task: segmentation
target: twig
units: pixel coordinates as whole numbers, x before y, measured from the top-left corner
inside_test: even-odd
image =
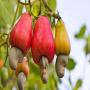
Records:
[[[0,47],[6,44],[6,41],[1,44],[0,43]]]
[[[5,67],[7,61],[8,55],[8,42],[7,45],[6,57],[4,64]]]
[[[40,1],[40,6],[39,10],[40,8],[38,15],[38,17],[41,13],[41,0]]]
[[[47,15],[52,16],[58,19],[59,21],[61,19],[60,15],[52,12],[45,12]]]
[[[0,33],[3,37],[3,35],[9,35],[6,33]]]
[[[31,12],[31,8],[32,6],[30,0],[28,0],[30,9],[30,13]]]
[[[16,11],[14,17],[11,27],[14,25],[16,18],[19,7],[19,3],[18,3]]]
[[[18,0],[18,4],[19,3],[23,5],[29,5],[29,3],[24,3],[19,0]]]
[[[8,46],[10,45],[8,45],[9,33],[6,39],[6,49],[7,47],[6,54],[6,58],[4,64],[5,66],[7,61],[8,55]]]

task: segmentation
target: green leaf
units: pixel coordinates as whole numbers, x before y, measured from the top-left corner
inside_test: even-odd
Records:
[[[56,0],[47,0],[47,2],[49,6],[53,11],[53,13],[56,9]]]
[[[90,34],[89,34],[86,40],[86,44],[84,48],[86,55],[90,53]]]
[[[76,65],[75,60],[74,62],[73,58],[69,58],[67,66],[67,69],[70,71],[74,69]]]
[[[80,30],[76,35],[75,33],[75,38],[80,39],[84,38],[86,30],[86,25],[83,25]]]
[[[2,20],[3,21],[1,25],[8,25],[6,24],[11,25],[13,19],[14,13],[14,7],[13,2],[16,2],[13,0],[0,0],[0,17]]]
[[[5,27],[5,23],[2,17],[0,17],[0,28],[3,27]]]
[[[83,83],[81,79],[78,79],[75,86],[73,90],[77,90],[82,86],[82,82]]]
[[[32,6],[31,11],[32,12],[34,16],[38,16],[40,9],[40,1],[38,0],[34,2]]]

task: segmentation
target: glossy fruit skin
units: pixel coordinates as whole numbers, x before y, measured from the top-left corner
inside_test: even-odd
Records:
[[[23,13],[18,21],[15,25],[10,33],[10,39],[9,40],[12,47],[16,47],[20,49],[26,54],[29,49],[31,45],[32,33],[32,17],[28,14],[30,13],[25,12],[27,13]]]
[[[51,63],[53,59],[55,51],[54,42],[53,36],[51,30],[51,25],[49,20],[48,17],[44,16],[40,16],[36,22],[35,25],[34,29],[34,33],[32,41],[32,45],[31,49],[34,62],[37,64],[39,64],[40,60],[42,57],[43,56],[47,57],[48,58],[48,62]]]
[[[0,59],[0,70],[4,65],[4,63],[2,59]]]
[[[55,48],[57,56],[59,54],[69,55],[71,48],[69,39],[68,34],[66,30],[66,28],[63,21],[61,20],[60,19],[57,23],[55,29],[56,27],[55,34]]]
[[[22,72],[24,73],[26,77],[29,75],[29,69],[28,62],[23,60],[23,61],[17,64],[16,72],[16,76],[18,76],[19,73]]]

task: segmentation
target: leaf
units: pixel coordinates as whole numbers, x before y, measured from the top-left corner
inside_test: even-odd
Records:
[[[0,17],[3,22],[2,23],[0,26],[3,25],[8,25],[6,24],[11,25],[13,19],[14,13],[14,7],[13,2],[16,2],[13,0],[0,0],[0,9],[1,7],[0,12]]]
[[[84,48],[86,55],[90,53],[90,34],[89,34],[86,40],[86,44]]]
[[[83,25],[80,30],[76,35],[75,33],[75,38],[80,39],[84,38],[84,37],[86,30],[86,25]]]
[[[74,69],[76,64],[74,60],[72,59],[74,58],[69,58],[67,66],[67,69],[70,71]]]
[[[0,28],[3,27],[5,27],[5,23],[2,17],[0,17]]]
[[[38,0],[34,2],[32,6],[31,11],[32,12],[34,16],[38,16],[40,9],[40,1]]]
[[[56,9],[56,0],[47,0],[47,2],[49,6],[53,11],[54,13]]]
[[[75,86],[73,90],[77,90],[82,86],[82,82],[83,83],[81,79],[78,79]]]

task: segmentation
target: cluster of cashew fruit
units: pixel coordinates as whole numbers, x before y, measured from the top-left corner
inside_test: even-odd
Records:
[[[25,12],[27,13],[23,13],[16,24],[14,26],[10,34],[9,40],[11,45],[11,48],[9,52],[9,61],[10,67],[14,70],[17,77],[18,84],[19,90],[23,90],[24,89],[24,85],[26,78],[28,75],[30,70],[29,69],[28,61],[27,56],[29,49],[31,48],[32,57],[34,62],[39,66],[41,75],[41,78],[44,83],[47,83],[48,79],[48,66],[53,60],[55,54],[57,55],[56,64],[55,69],[56,67],[56,72],[57,74],[60,78],[64,76],[64,72],[66,65],[68,61],[68,56],[70,52],[70,44],[67,32],[64,24],[62,20],[63,19],[58,20],[56,24],[55,36],[55,40],[52,33],[52,29],[51,24],[48,17],[46,16],[39,16],[37,20],[36,20],[34,24],[34,28],[32,28],[32,17],[29,13]]]

